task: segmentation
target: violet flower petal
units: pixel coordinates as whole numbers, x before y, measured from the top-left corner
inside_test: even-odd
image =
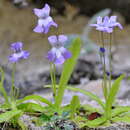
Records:
[[[55,46],[57,43],[58,42],[57,37],[56,35],[52,35],[54,36],[49,36],[48,39],[49,43],[53,46]]]
[[[115,23],[117,19],[117,16],[111,16],[109,20],[111,23]]]
[[[54,54],[52,50],[51,49],[48,53],[47,57],[46,57],[50,62],[54,62],[54,61],[56,57],[55,52]]]
[[[72,56],[71,52],[66,49],[66,50],[63,54],[64,58],[67,59],[71,58]]]
[[[58,64],[63,64],[65,62],[65,58],[61,55],[60,57],[56,57],[56,60],[53,62],[57,65]]]
[[[42,9],[38,9],[36,8],[33,10],[35,15],[39,17],[40,18],[44,18],[49,16],[50,12],[50,8],[48,4],[45,4],[45,5]]]
[[[63,47],[64,45],[64,43],[68,40],[67,36],[63,35],[59,35],[58,38],[59,44],[60,42]]]
[[[96,24],[90,24],[91,27],[98,27],[100,25]]]
[[[70,52],[65,48],[64,47],[60,47],[59,50],[60,52],[64,57],[66,59],[70,58],[72,56]]]
[[[49,22],[47,26],[44,27],[45,31],[44,32],[45,34],[49,32],[50,27],[53,26],[57,27],[58,26],[54,21],[50,21],[52,22]]]
[[[102,17],[100,16],[98,17],[97,18],[97,24],[102,24]]]
[[[44,28],[41,26],[37,25],[33,30],[34,32],[39,33],[44,33]]]
[[[34,14],[40,18],[42,18],[43,14],[42,9],[40,9],[34,8],[33,10]]]
[[[9,56],[9,61],[13,63],[17,62],[18,61],[18,57],[13,54]]]
[[[15,42],[17,43],[12,43],[11,45],[11,49],[15,52],[20,51],[22,49],[23,45],[23,43],[21,42]]]
[[[122,31],[123,27],[119,22],[118,24],[118,22],[114,25],[120,28],[118,29],[121,29]]]
[[[50,14],[50,6],[47,4],[46,3],[43,9],[42,7],[42,9],[44,16],[42,17],[48,17]]]
[[[30,55],[31,54],[27,51],[23,51],[22,59],[23,57],[23,59],[27,59]]]

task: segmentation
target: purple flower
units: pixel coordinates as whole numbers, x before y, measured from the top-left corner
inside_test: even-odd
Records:
[[[117,16],[111,16],[110,18],[107,16],[104,17],[104,20],[103,18],[99,16],[98,18],[97,16],[97,24],[92,24],[89,26],[96,27],[96,30],[109,33],[112,33],[114,28],[117,27],[120,29],[123,29],[122,25],[118,22],[117,21]]]
[[[110,72],[107,71],[106,74],[108,76],[110,76]]]
[[[27,59],[29,57],[30,53],[27,51],[22,50],[23,46],[23,43],[21,42],[15,42],[17,43],[12,43],[11,46],[11,50],[15,51],[14,52],[10,57],[9,55],[9,61],[13,63],[17,62],[21,59]]]
[[[66,61],[65,60],[69,59],[72,55],[71,56],[71,52],[69,52],[65,47],[64,49],[64,45],[67,40],[67,36],[63,35],[56,36],[54,35],[49,37],[48,36],[48,41],[49,41],[52,47],[52,48],[48,53],[47,58],[49,61],[54,63],[55,64],[62,64]]]
[[[105,53],[105,48],[101,47],[100,47],[99,51],[102,53]]]
[[[48,33],[49,30],[51,26],[53,26],[57,27],[58,26],[53,20],[51,16],[49,16],[50,14],[50,8],[48,4],[46,4],[44,5],[46,6],[41,9],[36,9],[36,8],[33,10],[35,15],[38,17],[38,23],[36,27],[35,27],[33,31],[39,33],[46,33],[44,34]]]

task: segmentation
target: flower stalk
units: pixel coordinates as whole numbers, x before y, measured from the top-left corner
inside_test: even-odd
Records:
[[[52,85],[53,94],[54,100],[56,96],[56,80],[55,75],[56,77],[55,72],[56,74],[56,69],[55,64],[51,63],[50,64],[50,72]]]
[[[107,100],[108,92],[107,86],[107,82],[106,69],[106,65],[105,56],[105,52],[103,52],[101,53],[101,57],[102,63],[101,61],[103,68],[103,81],[102,86],[103,84],[102,88],[103,86],[103,91],[105,99]],[[101,32],[101,36],[102,48],[104,48],[105,50],[104,37],[103,32]]]
[[[15,91],[15,75],[16,67],[16,63],[13,64],[12,79],[12,82],[10,94],[11,96],[11,100],[14,101],[15,99],[14,95]]]
[[[111,84],[112,74],[112,34],[108,34],[110,35],[110,39],[109,50],[109,69],[110,73],[109,78],[109,90],[111,88]]]

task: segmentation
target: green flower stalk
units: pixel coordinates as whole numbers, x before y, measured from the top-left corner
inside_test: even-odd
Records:
[[[103,87],[102,85],[103,88],[104,96],[107,101],[108,92],[107,83],[106,67],[106,63],[105,54],[105,48],[104,37],[103,32],[101,32],[101,36],[102,48],[100,48],[101,56],[100,54],[101,58],[102,62],[101,61],[103,68]]]
[[[110,38],[109,47],[109,73],[110,71],[109,80],[109,91],[111,87],[112,71],[112,34],[110,34]]]
[[[54,100],[56,96],[56,69],[55,64],[51,63],[50,64],[50,72],[52,85],[53,94]]]

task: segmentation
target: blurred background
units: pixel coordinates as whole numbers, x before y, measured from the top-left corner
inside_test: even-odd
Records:
[[[116,31],[115,40],[113,44],[113,80],[117,77],[122,73],[126,73],[127,77],[123,82],[121,90],[118,97],[122,99],[130,98],[129,91],[130,93],[130,85],[129,81],[130,71],[130,11],[130,0],[0,0],[0,65],[4,68],[6,75],[5,86],[8,91],[10,87],[12,65],[8,61],[8,56],[12,53],[10,50],[10,44],[17,41],[20,41],[24,43],[24,49],[30,51],[31,54],[29,59],[21,62],[17,64],[16,79],[16,85],[20,90],[20,96],[24,96],[29,94],[36,93],[42,95],[48,94],[49,97],[49,90],[44,88],[44,85],[50,83],[49,68],[49,64],[45,57],[50,47],[48,42],[47,37],[51,35],[66,34],[69,38],[68,45],[76,36],[80,37],[83,41],[83,48],[77,65],[72,77],[69,82],[71,84],[76,85],[82,88],[93,92],[102,98],[101,87],[101,82],[102,76],[99,67],[100,66],[99,59],[98,50],[99,46],[96,44],[98,37],[96,31],[91,29],[89,26],[90,23],[95,23],[98,15],[102,16],[109,15],[117,15],[120,22],[124,28],[122,31],[118,30]],[[37,23],[37,17],[33,13],[33,8],[42,8],[46,2],[51,6],[51,14],[55,22],[59,25],[58,29],[52,27],[50,31],[47,35],[34,33],[33,29]],[[57,82],[60,75],[60,69],[58,69],[57,76]]]

